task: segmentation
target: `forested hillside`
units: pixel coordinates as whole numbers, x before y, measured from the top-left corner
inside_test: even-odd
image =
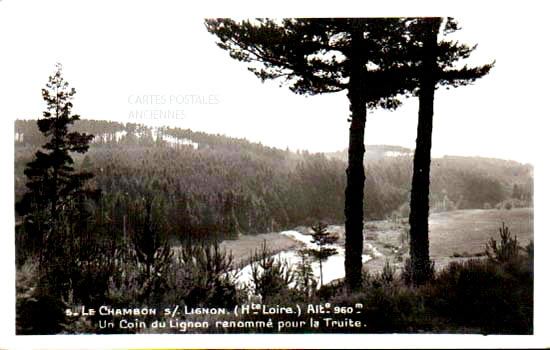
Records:
[[[78,168],[86,169],[96,175],[89,185],[102,190],[101,202],[94,204],[95,222],[112,237],[136,230],[144,219],[144,209],[148,207],[152,219],[167,236],[174,238],[228,238],[240,233],[255,233],[272,231],[312,223],[320,219],[335,223],[344,222],[344,196],[346,163],[343,159],[345,152],[336,152],[329,155],[286,151],[268,147],[245,140],[175,128],[153,128],[138,124],[88,120],[80,120],[73,127],[79,131],[96,135],[86,156],[74,155]],[[431,181],[431,209],[437,211],[443,210],[507,206],[530,206],[532,202],[532,166],[497,159],[458,157],[433,158]],[[365,215],[367,219],[381,219],[392,216],[405,216],[407,211],[412,171],[412,157],[409,149],[392,146],[367,146],[367,170]],[[15,124],[15,189],[16,201],[20,199],[25,190],[24,168],[44,140],[37,128],[35,120],[18,120]]]

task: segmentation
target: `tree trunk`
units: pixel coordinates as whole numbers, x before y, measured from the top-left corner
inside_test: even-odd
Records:
[[[437,35],[441,19],[436,17],[427,20],[423,41],[424,45],[420,81],[419,104],[417,135],[414,157],[409,221],[410,225],[410,252],[412,272],[412,282],[416,285],[424,284],[431,276],[431,263],[429,257],[429,239],[428,232],[430,172],[433,117],[433,106],[436,81],[435,75],[437,67],[436,57]]]
[[[355,23],[352,34],[352,50],[350,60],[350,77],[348,95],[350,102],[351,121],[348,153],[347,184],[345,192],[345,229],[346,233],[345,252],[345,277],[346,285],[352,290],[356,290],[362,286],[362,274],[363,228],[363,205],[365,174],[363,162],[365,150],[364,137],[366,118],[366,100],[363,91],[363,76],[364,63],[361,45],[363,30],[360,23]]]

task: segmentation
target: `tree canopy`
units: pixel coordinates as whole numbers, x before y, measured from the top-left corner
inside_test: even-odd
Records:
[[[369,107],[395,108],[401,103],[396,96],[407,91],[394,82],[403,75],[399,68],[405,68],[398,60],[402,54],[394,48],[404,44],[405,39],[395,34],[396,30],[404,24],[403,19],[389,18],[294,18],[281,20],[267,19],[246,20],[239,22],[229,19],[206,19],[206,28],[219,38],[217,45],[228,52],[232,58],[249,64],[247,68],[263,81],[271,79],[279,79],[295,93],[310,95],[339,92],[350,88],[350,77],[352,73],[351,57],[353,53],[351,46],[352,27],[362,33],[358,49],[362,52],[361,72],[362,88]]]

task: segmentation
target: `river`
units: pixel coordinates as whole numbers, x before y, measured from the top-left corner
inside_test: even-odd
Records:
[[[332,248],[336,249],[337,254],[330,257],[322,263],[323,267],[323,284],[325,285],[337,279],[345,278],[345,268],[344,264],[345,256],[345,249],[338,244],[326,245],[327,248]],[[313,236],[290,230],[279,233],[304,244],[304,248],[319,249],[315,244],[311,242]],[[287,261],[291,267],[296,266],[302,260],[296,248],[291,250],[283,251],[275,255],[276,259]],[[247,265],[238,273],[238,284],[245,285],[251,282],[252,269],[251,265]],[[374,257],[383,256],[369,242],[364,245],[373,254],[362,254],[362,262],[365,263]],[[320,269],[318,261],[312,261],[312,269],[315,276],[318,281],[318,287],[320,287]]]

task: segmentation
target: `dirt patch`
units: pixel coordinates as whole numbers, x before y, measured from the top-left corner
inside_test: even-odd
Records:
[[[232,240],[227,240],[220,243],[220,247],[228,252],[231,252],[234,258],[234,264],[237,266],[248,261],[249,258],[253,255],[255,251],[260,251],[265,241],[267,249],[275,254],[279,252],[296,248],[301,247],[301,243],[296,241],[289,237],[278,233],[263,233],[265,234],[249,235],[241,235],[238,239]]]

